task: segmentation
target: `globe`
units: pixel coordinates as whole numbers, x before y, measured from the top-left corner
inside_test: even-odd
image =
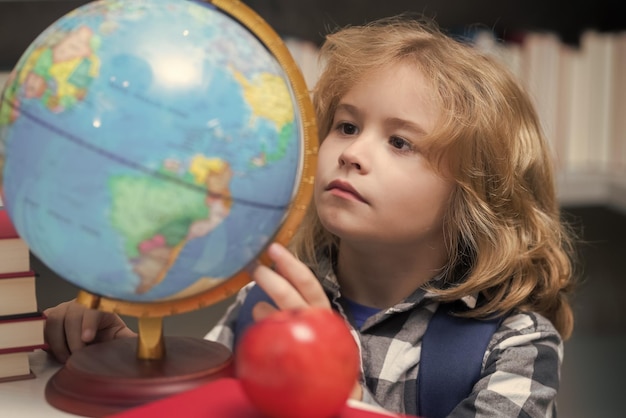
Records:
[[[311,193],[311,167],[315,149],[315,127],[303,79],[277,35],[239,2],[172,0],[99,0],[79,7],[56,21],[35,39],[21,57],[4,88],[0,108],[0,139],[4,203],[16,228],[36,256],[62,278],[95,295],[118,302],[118,307],[146,303],[165,303],[172,311],[191,310],[231,294],[242,285],[247,266],[256,261],[271,241],[288,241],[300,220]]]

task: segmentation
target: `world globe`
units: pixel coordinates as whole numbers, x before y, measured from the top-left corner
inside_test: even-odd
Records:
[[[35,39],[21,57],[4,88],[0,108],[0,143],[4,204],[16,228],[36,256],[62,278],[95,295],[115,301],[118,311],[134,313],[121,307],[150,302],[154,307],[164,303],[168,310],[155,312],[160,315],[197,308],[234,293],[244,282],[246,267],[255,262],[272,241],[288,241],[299,223],[311,193],[311,169],[315,152],[315,126],[303,79],[280,39],[240,2],[173,0],[100,0],[85,4],[57,20]]]

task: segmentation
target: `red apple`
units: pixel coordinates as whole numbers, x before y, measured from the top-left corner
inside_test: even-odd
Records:
[[[235,353],[236,374],[251,402],[268,418],[331,418],[339,415],[356,383],[360,367],[360,357],[358,348],[343,318],[333,311],[320,308],[279,311],[250,326],[244,333]]]

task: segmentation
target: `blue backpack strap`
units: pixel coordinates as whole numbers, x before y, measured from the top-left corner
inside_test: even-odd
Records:
[[[257,303],[264,301],[276,306],[272,299],[269,297],[261,287],[255,284],[255,285],[251,287],[239,311],[235,325],[234,332],[234,343],[233,347],[236,347],[243,333],[248,327],[254,323],[254,320],[252,314],[252,310]]]
[[[418,415],[428,418],[444,418],[464,399],[470,394],[474,385],[480,378],[483,357],[489,342],[502,321],[502,317],[482,320],[455,316],[454,303],[442,303],[431,319],[422,341],[421,356],[417,384]]]

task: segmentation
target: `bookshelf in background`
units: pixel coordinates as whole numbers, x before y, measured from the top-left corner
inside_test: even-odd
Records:
[[[45,348],[43,328],[45,323],[45,316],[38,311],[36,291],[36,276],[30,265],[30,252],[26,243],[18,234],[1,201],[0,202],[0,382],[25,379],[35,377],[30,369],[29,354],[35,350]]]
[[[541,116],[543,129],[555,159],[557,170],[564,166],[563,152],[564,146],[557,134],[558,127],[559,91],[558,85],[560,77],[560,52],[561,42],[557,35],[552,33],[530,32],[523,36],[519,51],[521,68],[517,75],[525,84],[530,95],[534,98],[537,111]]]

